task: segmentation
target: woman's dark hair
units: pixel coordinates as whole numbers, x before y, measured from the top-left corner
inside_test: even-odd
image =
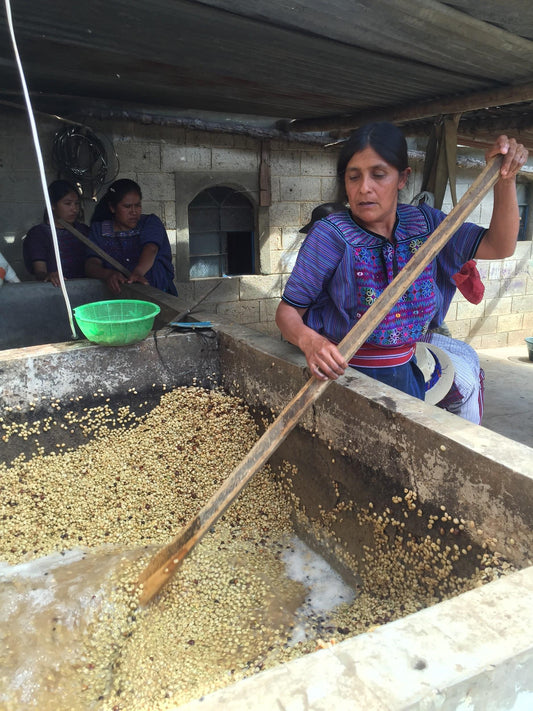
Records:
[[[111,184],[107,191],[97,204],[91,219],[91,223],[113,219],[113,213],[109,207],[116,208],[117,204],[121,202],[126,194],[133,192],[137,193],[142,200],[142,194],[140,186],[134,181],[130,179],[119,179]]]
[[[363,125],[357,129],[343,145],[337,160],[337,178],[338,200],[346,202],[345,179],[346,168],[353,155],[370,146],[383,160],[394,167],[401,173],[408,168],[408,153],[406,140],[401,130],[394,124],[387,122],[376,122]]]
[[[48,195],[53,208],[57,203],[60,200],[68,194],[72,192],[76,194],[80,198],[80,193],[77,187],[65,180],[60,179],[52,182],[48,187]],[[43,217],[43,221],[48,223],[49,219],[47,210],[45,209]]]

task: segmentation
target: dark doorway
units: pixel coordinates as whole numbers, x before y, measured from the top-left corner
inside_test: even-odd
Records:
[[[254,209],[252,203],[240,192],[224,186],[216,186],[200,192],[189,205],[188,213],[189,219],[189,232],[190,278],[204,278],[255,273]]]

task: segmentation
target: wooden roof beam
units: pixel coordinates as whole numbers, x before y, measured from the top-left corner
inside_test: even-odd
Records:
[[[352,130],[365,123],[376,121],[389,121],[399,123],[403,122],[430,118],[435,116],[460,113],[498,106],[514,104],[533,100],[533,83],[505,87],[441,99],[398,106],[364,110],[357,113],[330,117],[303,119],[296,119],[291,121],[278,122],[278,127],[293,132],[316,132],[340,130]]]

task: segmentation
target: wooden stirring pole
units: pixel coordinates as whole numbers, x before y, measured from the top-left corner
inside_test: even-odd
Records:
[[[57,219],[62,227],[68,231],[96,253],[105,261],[128,278],[131,276],[131,272],[119,262],[109,255],[89,238],[84,235],[72,225],[61,219]]]
[[[144,605],[154,597],[171,577],[185,557],[232,502],[250,479],[267,461],[272,454],[295,426],[304,412],[324,391],[332,381],[323,381],[311,378],[284,409],[255,444],[242,462],[237,466],[224,483],[197,514],[172,541],[156,553],[137,581],[141,586],[140,603]],[[474,208],[498,179],[503,157],[499,156],[490,161],[462,198],[429,238],[415,254],[358,322],[348,333],[338,346],[340,353],[348,361],[393,307],[413,282],[436,256]]]

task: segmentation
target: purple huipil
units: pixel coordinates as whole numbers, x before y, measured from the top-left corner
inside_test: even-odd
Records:
[[[174,272],[170,245],[166,231],[162,222],[155,214],[142,215],[136,227],[133,230],[114,232],[112,221],[96,222],[91,225],[89,237],[108,254],[131,271],[135,268],[144,246],[149,243],[155,244],[158,248],[158,252],[152,268],[145,275],[150,285],[168,293],[177,294],[176,288],[173,282]],[[90,250],[86,253],[88,257],[100,256]],[[103,261],[105,268],[114,268],[109,263]]]

